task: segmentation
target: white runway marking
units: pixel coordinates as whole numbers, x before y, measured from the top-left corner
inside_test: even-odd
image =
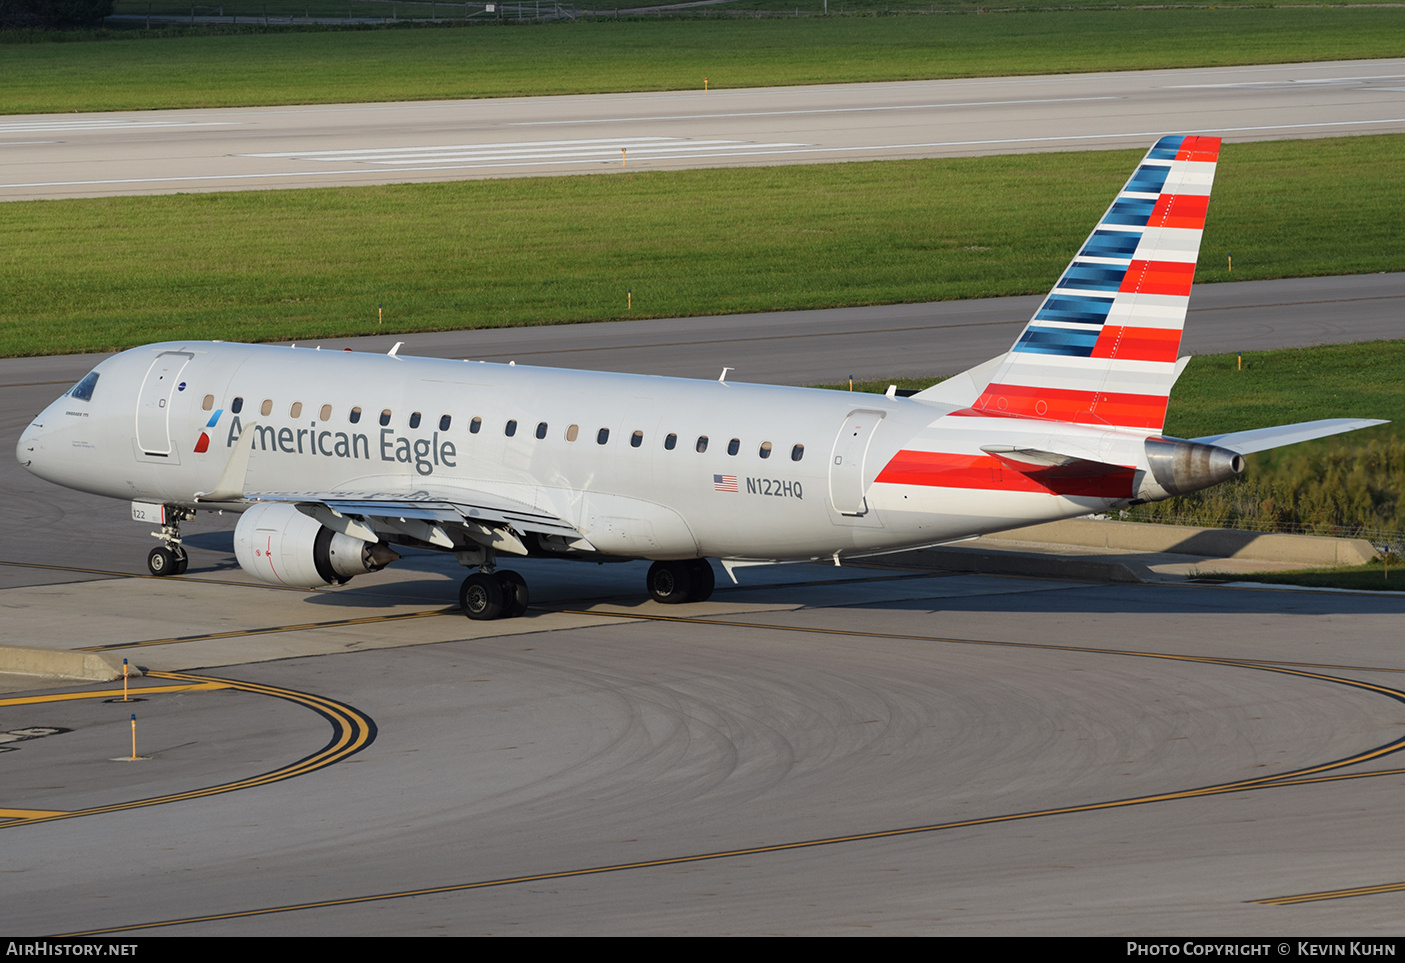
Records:
[[[239,126],[240,122],[232,121],[136,120],[117,118],[94,118],[74,120],[13,121],[0,123],[0,133],[69,132],[101,132],[159,128],[179,128],[217,126]]]
[[[637,158],[677,155],[697,157],[719,154],[770,152],[810,146],[797,143],[757,144],[745,141],[716,139],[700,140],[659,136],[598,139],[440,146],[263,153],[238,156],[265,158],[297,158],[302,160],[375,164],[399,164],[403,170],[407,164],[434,164],[433,169],[451,169],[440,165],[447,161],[472,167],[491,166],[518,166],[576,161],[614,160],[623,148]]]
[[[688,121],[704,119],[729,119],[771,116],[801,116],[815,114],[858,113],[874,113],[903,110],[929,110],[995,106],[1087,102],[1122,99],[1114,95],[1080,97],[981,101],[925,104],[868,106],[697,114],[664,115],[645,117],[622,117],[588,119],[515,122],[503,125],[511,127],[536,126],[552,126],[628,122]]]

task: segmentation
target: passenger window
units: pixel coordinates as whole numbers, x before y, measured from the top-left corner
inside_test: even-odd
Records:
[[[213,410],[214,398],[213,394],[207,394],[204,398],[202,404],[202,409],[206,411]]]
[[[413,412],[409,419],[409,428],[413,429],[417,429],[421,422],[421,412]]]
[[[350,424],[358,424],[362,414],[362,409],[359,407],[353,407],[350,411],[349,418]]]
[[[269,416],[271,413],[273,404],[271,399],[265,399],[262,404],[260,410],[262,416]]]
[[[469,432],[475,434],[480,432],[482,421],[481,417],[475,417],[471,421],[469,427]]]
[[[578,425],[572,424],[567,428],[565,437],[568,442],[574,442],[578,436]]]
[[[332,412],[332,406],[328,404],[324,404],[321,408],[319,414],[320,421],[326,422],[330,419]]]
[[[637,430],[632,433],[630,443],[632,448],[638,448],[642,445],[643,439],[643,432],[638,430]]]
[[[448,431],[451,425],[451,416],[448,414],[443,414],[439,422],[439,431]]]
[[[295,418],[301,417],[302,409],[302,402],[294,402],[290,407],[290,417]]]
[[[609,434],[609,428],[602,428],[598,430],[597,439],[597,443],[600,445],[604,445],[608,442]]]
[[[671,433],[666,436],[664,446],[666,450],[672,450],[676,447],[677,439],[676,433]]]
[[[797,444],[793,446],[791,457],[793,462],[798,462],[803,458],[804,450],[803,444]]]
[[[517,424],[517,420],[510,420],[506,422],[505,433],[507,437],[511,437],[515,435]]]
[[[392,413],[390,409],[384,409],[379,416],[379,423],[383,428],[390,424]]]
[[[535,435],[537,439],[546,439],[548,428],[547,422],[540,422],[536,428]]]
[[[235,397],[231,403],[230,409],[232,414],[238,414],[242,411],[243,401],[242,395],[241,397]]]
[[[730,440],[727,449],[728,456],[734,456],[738,454],[740,446],[739,439],[735,438]]]
[[[768,441],[761,443],[759,451],[759,455],[761,459],[767,459],[770,457],[772,450],[772,444]]]
[[[708,436],[699,436],[699,437],[696,443],[696,451],[699,453],[703,453],[707,450],[708,444]]]

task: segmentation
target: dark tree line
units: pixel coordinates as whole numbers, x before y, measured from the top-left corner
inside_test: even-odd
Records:
[[[0,27],[8,29],[23,28],[56,28],[80,26],[96,22],[113,12],[115,0],[0,0]]]

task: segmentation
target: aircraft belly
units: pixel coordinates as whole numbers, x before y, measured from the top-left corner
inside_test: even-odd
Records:
[[[874,486],[869,498],[882,514],[888,529],[906,544],[926,544],[983,534],[1108,510],[1111,500],[1101,497],[1060,495],[1044,492],[1016,491],[985,491],[957,488],[885,484]]]

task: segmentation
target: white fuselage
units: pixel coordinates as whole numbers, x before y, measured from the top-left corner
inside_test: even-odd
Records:
[[[386,498],[485,493],[563,519],[603,554],[660,559],[702,557],[773,559],[848,556],[929,544],[1099,510],[1128,501],[1146,464],[1140,448],[1150,433],[981,415],[949,404],[844,392],[229,343],[175,342],[132,349],[101,363],[89,401],[65,395],[43,412],[22,436],[17,454],[32,472],[62,485],[118,498],[196,507],[198,494],[216,489],[241,432],[255,431],[242,492],[377,494]],[[1122,488],[1091,491],[1035,485],[993,462],[981,446],[1052,447],[1051,439],[1092,459],[1129,466]],[[894,474],[894,465],[920,456],[944,464],[940,471]],[[233,499],[198,506],[239,509],[249,502]]]

